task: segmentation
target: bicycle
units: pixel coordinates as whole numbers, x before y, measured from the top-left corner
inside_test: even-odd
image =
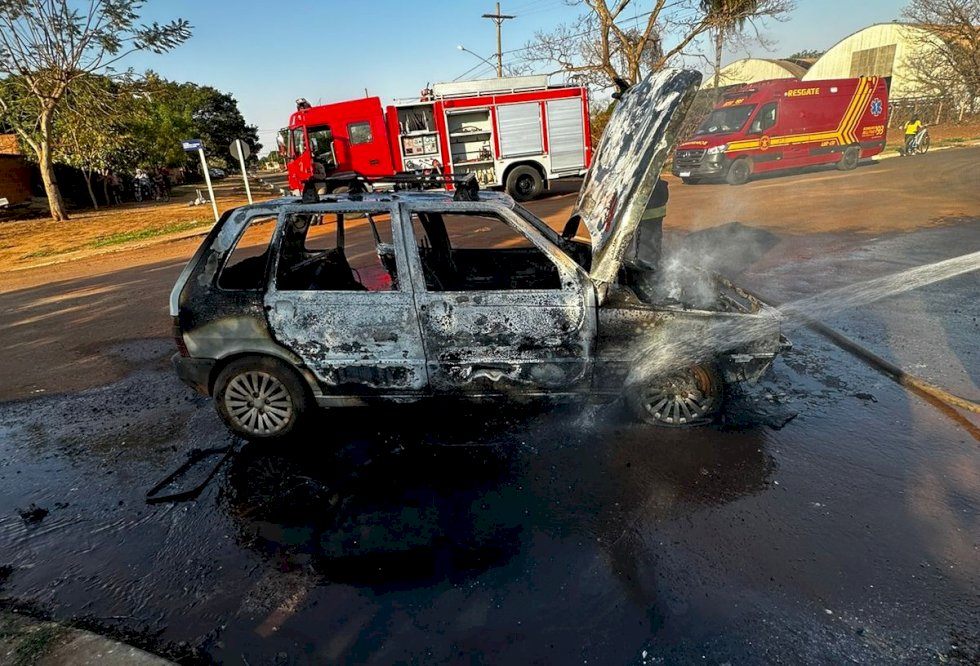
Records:
[[[170,194],[169,187],[164,183],[154,183],[152,189],[152,199],[155,201],[169,202],[170,198]]]
[[[923,127],[916,134],[902,149],[902,156],[910,156],[918,154],[925,154],[929,149],[931,143],[927,128]]]

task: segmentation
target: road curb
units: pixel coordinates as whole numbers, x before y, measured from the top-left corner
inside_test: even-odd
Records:
[[[0,663],[29,663],[35,666],[177,666],[173,662],[135,647],[92,632],[9,612],[1,612],[0,617]]]

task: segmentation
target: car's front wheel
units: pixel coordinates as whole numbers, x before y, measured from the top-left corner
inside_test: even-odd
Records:
[[[283,438],[297,431],[304,418],[310,402],[306,388],[294,371],[282,362],[268,357],[248,357],[233,361],[221,371],[215,382],[214,397],[218,413],[229,427],[241,437],[252,440],[271,440]]]
[[[644,422],[655,425],[672,426],[688,426],[709,423],[720,411],[723,400],[723,384],[720,376],[714,368],[704,365],[695,365],[664,376],[651,378],[627,389],[627,401],[635,417]]]

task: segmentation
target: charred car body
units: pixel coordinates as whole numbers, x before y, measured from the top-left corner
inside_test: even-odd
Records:
[[[655,273],[622,261],[701,75],[674,70],[653,75],[625,93],[607,128],[570,220],[561,235],[505,194],[456,189],[456,193],[388,191],[275,200],[230,210],[221,218],[182,273],[170,298],[179,353],[173,359],[180,379],[214,399],[219,413],[233,430],[249,439],[274,438],[292,433],[310,408],[364,405],[379,401],[407,402],[434,396],[458,396],[474,399],[594,396],[613,399],[624,393],[638,417],[649,422],[676,425],[702,422],[718,411],[725,381],[752,380],[764,373],[781,347],[778,315],[751,297],[719,282],[710,297],[692,307],[659,290]],[[731,344],[706,347],[688,343],[715,339],[720,329]],[[591,242],[574,237],[584,223]]]

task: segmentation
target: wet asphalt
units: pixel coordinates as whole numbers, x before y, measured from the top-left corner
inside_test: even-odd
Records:
[[[980,420],[939,410],[802,327],[790,334],[794,344],[762,383],[733,392],[720,423],[697,429],[664,429],[632,424],[620,404],[472,408],[450,404],[324,412],[312,436],[288,446],[246,445],[227,434],[209,402],[180,384],[167,365],[171,340],[139,340],[110,350],[141,369],[115,384],[77,393],[0,404],[0,602],[97,629],[187,663],[297,664],[316,663],[811,664],[980,663]],[[779,302],[980,249],[980,219],[882,238],[834,235],[771,239],[731,227],[726,243],[752,249],[728,257],[725,272]],[[980,275],[973,273],[827,317],[825,322],[927,381],[976,401],[980,378]],[[197,447],[239,447],[196,500],[147,505],[143,495]],[[667,239],[678,246],[705,238]]]

